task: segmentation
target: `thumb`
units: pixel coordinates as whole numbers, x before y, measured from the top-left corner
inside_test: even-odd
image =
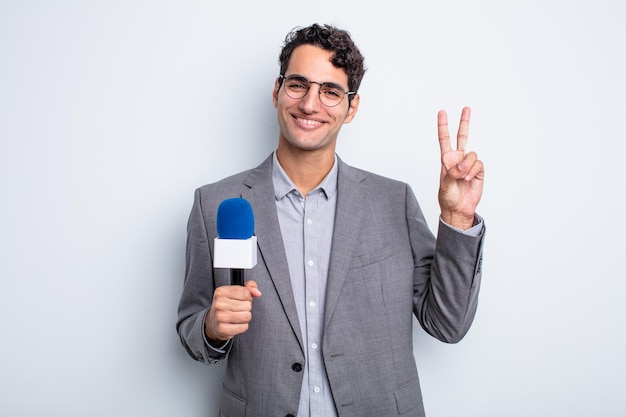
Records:
[[[249,280],[245,282],[246,289],[247,287],[253,298],[256,298],[261,297],[262,293],[261,292],[258,288],[258,286],[256,282],[252,280]]]

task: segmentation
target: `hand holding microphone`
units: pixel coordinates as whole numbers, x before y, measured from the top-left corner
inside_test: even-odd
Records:
[[[255,282],[251,280],[244,282],[244,270],[253,268],[257,261],[257,253],[256,236],[254,236],[254,220],[251,206],[247,200],[240,198],[231,198],[223,201],[218,208],[216,224],[218,236],[214,241],[214,268],[229,268],[231,276],[231,286],[219,286],[214,292],[212,305],[205,319],[205,332],[208,339],[214,342],[224,342],[247,330],[252,317],[252,299],[262,296]]]
[[[235,336],[248,330],[248,325],[252,318],[252,300],[261,296],[260,292],[255,281],[247,280],[244,286],[235,285],[218,287],[214,292],[212,305],[205,319],[205,333],[209,341],[213,341],[216,347]]]

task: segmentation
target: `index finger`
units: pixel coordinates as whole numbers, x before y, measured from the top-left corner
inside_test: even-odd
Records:
[[[446,152],[451,150],[450,138],[449,134],[448,125],[447,114],[445,110],[440,110],[438,113],[438,135],[440,147],[442,155]]]
[[[471,113],[471,109],[468,107],[464,107],[461,114],[461,118],[457,135],[457,150],[465,151],[466,146],[468,138],[469,125]]]
[[[243,286],[239,285],[224,285],[216,288],[214,292],[214,299],[218,297],[223,300],[228,300],[228,302],[235,301],[237,302],[242,301],[250,301],[252,297],[249,289]]]

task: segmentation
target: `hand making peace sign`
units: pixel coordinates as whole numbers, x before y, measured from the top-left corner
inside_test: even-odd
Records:
[[[466,145],[468,138],[469,123],[471,111],[469,107],[465,107],[462,111],[457,137],[456,149],[452,149],[448,128],[447,113],[441,109],[438,114],[438,134],[441,152],[441,160],[442,164],[439,194],[438,196],[442,220],[449,225],[465,230],[473,225],[475,210],[482,195],[484,179],[484,169],[482,161],[478,160],[477,154],[473,152],[466,153]]]

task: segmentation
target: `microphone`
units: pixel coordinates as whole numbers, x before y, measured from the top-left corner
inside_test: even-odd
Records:
[[[232,198],[222,201],[218,207],[216,222],[218,237],[214,239],[214,268],[230,268],[231,285],[244,285],[244,269],[252,269],[257,264],[257,239],[254,235],[254,218],[250,203],[242,198]]]

